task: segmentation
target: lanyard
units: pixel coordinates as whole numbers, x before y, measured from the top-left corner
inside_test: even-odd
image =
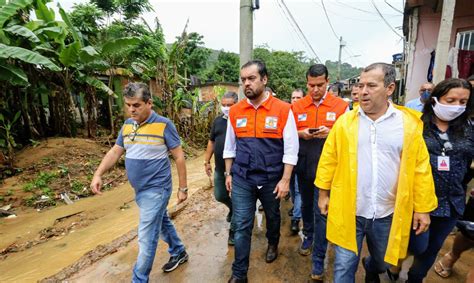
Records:
[[[442,149],[441,150],[441,154],[442,156],[446,156],[446,152],[449,151],[453,150],[453,146],[451,143],[447,132],[443,133],[439,132],[438,133],[434,130],[432,128],[432,132],[435,138],[440,145]]]

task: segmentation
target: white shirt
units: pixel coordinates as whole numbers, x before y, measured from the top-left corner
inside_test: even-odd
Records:
[[[367,116],[360,107],[359,112],[358,153],[357,202],[356,215],[369,219],[374,219],[386,217],[394,212],[398,176],[399,176],[400,159],[403,145],[403,113],[390,103],[386,113],[374,121]]]
[[[283,136],[284,148],[283,163],[291,165],[296,165],[298,160],[299,143],[298,136],[295,119],[291,109],[290,108],[287,121],[285,126],[283,130]],[[226,134],[223,156],[224,159],[235,158],[236,154],[236,137],[235,132],[229,119],[227,123],[227,127]],[[253,105],[247,98],[247,102],[257,109],[268,97],[258,106]]]

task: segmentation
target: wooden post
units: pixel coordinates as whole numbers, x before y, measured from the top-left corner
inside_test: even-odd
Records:
[[[440,26],[437,43],[435,61],[433,81],[436,84],[442,81],[445,77],[446,69],[448,58],[449,47],[452,29],[453,20],[456,0],[443,0],[443,4],[441,21]]]

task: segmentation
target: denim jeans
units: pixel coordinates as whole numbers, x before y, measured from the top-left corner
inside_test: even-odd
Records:
[[[186,249],[178,236],[174,226],[169,217],[167,211],[167,207],[172,190],[171,183],[167,186],[161,188],[155,187],[144,189],[135,189],[136,195],[136,201],[139,207],[140,215],[138,230],[138,239],[139,251],[136,263],[133,270],[133,277],[132,282],[148,282],[148,277],[152,268],[158,242],[160,236],[169,246],[168,251],[171,256],[177,256]]]
[[[373,274],[377,274],[385,272],[389,265],[384,262],[384,258],[388,242],[392,219],[392,215],[382,218],[373,220],[357,216],[356,219],[356,237],[358,252],[357,254],[351,251],[336,245],[335,250],[334,275],[334,282],[343,283],[355,282],[355,273],[356,273],[360,257],[360,253],[364,237],[367,237],[366,241],[370,255],[367,259],[365,268],[367,273]]]
[[[324,272],[324,261],[326,253],[328,242],[326,238],[327,216],[321,214],[318,206],[319,190],[320,189],[316,189],[314,193],[314,209],[313,207],[314,215],[314,228],[313,239],[312,266],[312,274],[317,275],[322,275]]]
[[[232,201],[228,192],[225,185],[225,177],[223,172],[214,171],[214,195],[216,200],[221,203],[227,206],[228,207],[231,214],[231,216],[233,212],[232,205]],[[234,226],[232,222],[231,223],[231,229],[234,230]]]
[[[458,216],[448,217],[439,217],[431,216],[431,223],[428,231],[422,234],[424,239],[428,244],[424,251],[415,256],[414,259],[413,264],[408,273],[408,282],[412,283],[419,282],[421,283],[429,270],[432,266],[436,259],[437,255],[449,233],[452,231],[459,217]],[[423,241],[417,241],[423,245]]]
[[[314,204],[314,193],[316,189],[314,185],[314,178],[313,180],[306,178],[303,176],[297,175],[299,190],[300,191],[302,204],[301,207],[303,223],[303,231],[304,235],[310,238],[314,237],[313,236],[314,222],[313,208]]]
[[[298,183],[297,176],[294,174],[291,179],[290,184],[290,194],[293,205],[293,213],[292,220],[300,220],[302,216],[301,209],[301,196]]]
[[[233,276],[240,279],[246,278],[249,265],[249,258],[251,246],[251,238],[254,222],[257,198],[261,202],[265,213],[267,229],[266,235],[269,245],[278,245],[280,234],[280,204],[279,199],[275,199],[276,195],[273,192],[277,183],[275,182],[266,184],[259,188],[246,184],[236,182],[234,178],[232,185],[232,200],[234,213],[233,220],[235,227],[234,242],[235,240],[235,259],[232,266]]]

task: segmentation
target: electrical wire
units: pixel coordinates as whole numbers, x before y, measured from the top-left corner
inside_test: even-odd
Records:
[[[321,62],[319,58],[311,45],[303,32],[296,21],[291,12],[286,5],[284,1],[285,0],[280,0],[284,7],[288,13],[290,17],[296,26],[298,30],[304,39],[304,40],[309,48],[310,48],[315,58],[315,60],[318,64],[319,63]]]
[[[282,7],[279,5],[278,1],[274,1],[278,4],[277,9],[280,14],[282,18],[286,18],[286,19],[293,29],[294,32],[292,32],[288,27],[286,24],[285,26],[288,32],[291,36],[293,38],[293,42],[292,40],[291,44],[292,45],[294,50],[296,51],[297,49],[294,44],[296,40],[294,36],[294,33],[296,33],[296,32],[295,28],[291,25],[291,22],[287,16],[283,11]],[[303,47],[306,48],[306,47],[303,42]],[[302,39],[297,35],[300,40]]]
[[[326,8],[324,4],[324,2],[325,1],[321,0],[321,2],[326,18],[329,25],[334,35],[339,42],[340,40],[340,38],[335,31],[333,26],[328,15]]]
[[[375,4],[374,0],[371,0],[373,6],[376,10],[379,15],[388,27],[398,36],[402,38],[404,37],[398,33],[388,22],[380,12],[376,5]]]
[[[356,7],[349,5],[346,3],[341,3],[341,2],[337,0],[333,3],[344,7],[345,8],[349,8],[362,12],[373,15],[378,16],[377,14],[372,11],[370,11]],[[384,14],[385,16],[390,17],[398,17],[401,15],[395,14]]]
[[[394,10],[402,14],[405,14],[403,12],[395,7],[389,3],[386,1],[388,0],[384,0],[385,3]]]

